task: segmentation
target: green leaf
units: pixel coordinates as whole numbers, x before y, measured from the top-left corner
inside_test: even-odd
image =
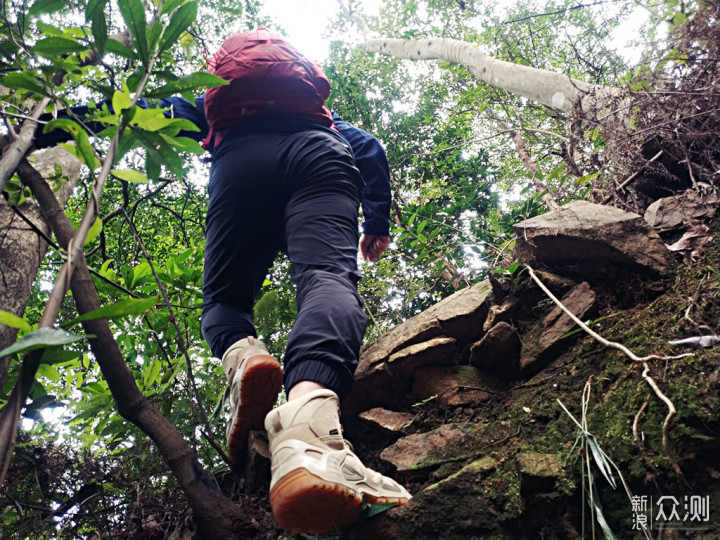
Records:
[[[129,126],[132,133],[146,150],[148,155],[152,154],[155,159],[169,168],[178,178],[182,177],[184,162],[182,155],[166,141],[164,137],[159,134],[140,129],[134,126]],[[148,177],[153,177],[148,169]]]
[[[61,129],[71,134],[77,146],[78,152],[85,164],[93,171],[100,166],[100,161],[95,155],[90,144],[87,132],[74,121],[67,118],[53,119],[45,125],[43,132],[46,133],[54,129]]]
[[[84,244],[85,247],[91,242],[102,232],[103,226],[102,220],[98,217],[96,217],[95,221],[88,231]]]
[[[196,72],[189,75],[170,82],[162,87],[147,92],[143,95],[148,98],[166,98],[185,91],[206,88],[211,88],[229,84],[227,81],[215,75],[205,72]]]
[[[166,127],[172,124],[173,120],[164,116],[164,109],[146,109],[138,106],[133,110],[133,114],[131,124],[148,131],[157,131]]]
[[[44,14],[54,13],[66,9],[66,2],[62,0],[36,0],[28,11],[28,15],[36,16]]]
[[[85,337],[57,328],[41,328],[30,333],[20,339],[10,346],[0,351],[0,357],[7,356],[11,354],[21,353],[42,348],[55,347],[64,345],[86,339]]]
[[[54,382],[58,382],[60,379],[60,374],[55,366],[44,363],[41,363],[38,367],[37,373],[37,377],[45,377]]]
[[[616,488],[616,484],[610,464],[599,446],[595,438],[592,434],[587,434],[586,437],[588,445],[590,448],[594,459],[598,467],[605,478],[613,488]]]
[[[156,50],[157,43],[159,39],[163,29],[163,24],[160,19],[156,19],[153,23],[148,34],[148,48],[151,52]]]
[[[395,502],[390,503],[373,504],[366,508],[364,512],[364,517],[369,518],[379,514],[388,510],[393,507],[399,504]]]
[[[162,15],[170,13],[189,0],[165,0],[162,4],[160,14]]]
[[[130,50],[123,44],[119,41],[113,38],[108,38],[106,43],[106,47],[107,51],[122,57],[129,59],[136,59],[137,57],[134,51]]]
[[[185,4],[180,7],[172,13],[170,20],[162,35],[159,45],[159,53],[173,45],[184,31],[195,21],[197,14],[197,3],[193,1]]]
[[[144,371],[144,387],[147,389],[157,380],[162,368],[162,363],[156,357],[152,362],[152,363],[146,371]]]
[[[32,51],[45,56],[50,56],[77,53],[86,49],[84,45],[73,39],[58,37],[48,37],[37,42],[31,49]]]
[[[0,323],[4,324],[10,327],[20,329],[26,332],[31,332],[32,329],[30,324],[23,318],[19,317],[12,313],[6,311],[0,310]]]
[[[88,320],[103,319],[111,319],[122,316],[143,314],[149,309],[155,306],[158,301],[158,297],[140,298],[132,298],[130,297],[92,311],[67,322],[63,323],[63,326],[69,327]]]
[[[79,351],[65,350],[57,348],[47,350],[43,355],[41,363],[50,365],[61,364],[64,366],[79,366],[79,360],[83,355]]]
[[[27,90],[44,96],[49,96],[42,81],[31,75],[26,72],[14,72],[6,75],[2,78],[2,84],[7,87],[10,88]]]
[[[125,85],[124,85],[123,91],[116,90],[113,95],[112,104],[113,110],[115,114],[120,114],[123,109],[129,109],[132,105],[132,99],[129,91]]]
[[[108,29],[104,11],[108,0],[95,0],[87,4],[85,12],[85,16],[86,22],[90,22],[96,50],[97,50],[101,57],[104,53],[108,39]]]
[[[594,482],[592,482],[588,495],[590,502],[594,509],[596,521],[600,526],[603,532],[603,534],[606,540],[615,540],[615,536],[609,526],[604,516],[599,496]]]
[[[160,135],[173,147],[182,152],[201,154],[205,152],[202,146],[196,141],[187,137],[169,137],[163,134]]]
[[[144,5],[143,2],[136,0],[118,0],[118,7],[130,34],[132,41],[141,61],[146,65],[149,60],[149,51],[146,33],[147,23],[146,25]]]
[[[121,180],[133,183],[143,184],[149,182],[148,178],[143,174],[137,171],[130,169],[118,170],[120,169],[114,169],[110,171],[112,175]]]

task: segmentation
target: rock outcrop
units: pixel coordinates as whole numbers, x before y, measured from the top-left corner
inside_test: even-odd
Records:
[[[538,512],[550,511],[568,482],[556,448],[526,447],[518,443],[525,431],[544,430],[543,423],[557,420],[562,413],[554,400],[549,404],[523,388],[543,388],[543,384],[558,387],[553,374],[562,369],[564,354],[587,335],[521,271],[481,282],[448,297],[426,311],[397,326],[362,351],[353,391],[343,404],[345,418],[360,417],[387,441],[384,447],[376,448],[377,465],[414,489],[414,500],[405,507],[391,510],[357,528],[359,536],[401,538],[535,537],[514,527],[523,514],[525,501]],[[671,277],[676,265],[673,255],[655,230],[640,216],[609,207],[576,201],[558,210],[517,224],[516,255],[519,262],[532,265],[539,277],[568,310],[584,321],[597,317],[613,292],[602,287],[609,280],[616,286],[616,277],[649,281]],[[489,410],[496,418],[505,406],[516,412],[502,416],[516,419],[485,422]],[[572,524],[563,518],[558,526],[564,531],[559,536],[576,534]],[[421,411],[436,411],[429,421]],[[572,423],[566,423],[572,441]]]
[[[516,257],[521,262],[550,268],[570,270],[573,275],[581,275],[585,280],[594,277],[612,278],[620,269],[650,276],[667,275],[672,271],[674,263],[673,257],[658,234],[641,216],[615,208],[582,201],[575,201],[559,209],[518,223],[514,227],[517,234],[516,247]]]
[[[354,536],[360,538],[555,538],[580,537],[578,511],[585,497],[579,490],[579,482],[570,478],[565,460],[577,437],[577,428],[557,402],[561,397],[578,416],[584,382],[598,378],[606,391],[622,396],[608,402],[602,414],[610,422],[601,444],[614,444],[619,428],[625,437],[640,422],[638,410],[650,397],[635,364],[624,362],[595,343],[519,267],[514,273],[502,273],[453,294],[422,313],[396,326],[375,342],[363,348],[353,390],[342,404],[347,436],[370,466],[401,480],[415,496],[407,506],[391,509],[355,527]],[[517,224],[516,257],[522,263],[532,265],[537,276],[573,315],[592,324],[615,315],[614,295],[619,289],[618,276],[633,283],[651,283],[654,293],[670,284],[677,262],[657,232],[642,217],[609,207],[576,201],[558,210]],[[580,365],[575,362],[578,349],[593,346],[602,352],[594,352],[595,363]],[[655,216],[663,229],[678,220],[657,210]],[[634,451],[643,444],[630,435],[629,447]],[[657,403],[658,425],[662,425],[665,413]],[[635,464],[647,458],[635,455],[627,459]],[[718,369],[698,366],[699,374]],[[656,446],[656,456],[664,456],[664,450]]]

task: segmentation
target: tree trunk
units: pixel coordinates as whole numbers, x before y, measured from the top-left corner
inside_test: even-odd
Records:
[[[50,230],[42,216],[39,206],[35,200],[27,200],[17,208],[21,216],[11,208],[4,199],[0,197],[0,309],[22,317],[32,292],[32,288],[48,246],[47,242],[38,234],[38,230],[47,236],[51,235]],[[55,164],[59,165],[67,179],[55,195],[59,202],[64,206],[79,178],[81,164],[76,158],[60,147],[34,152],[35,168],[46,179],[55,173]],[[3,349],[16,341],[18,330],[0,323],[0,349]],[[9,358],[0,359],[0,387],[4,385],[9,365]],[[25,217],[32,225],[26,222],[21,215]]]
[[[572,112],[575,105],[579,104],[583,113],[592,113],[598,105],[618,94],[619,88],[594,85],[554,72],[498,60],[481,52],[470,43],[448,38],[441,38],[408,40],[378,38],[366,40],[365,45],[366,51],[385,54],[399,58],[414,60],[435,59],[453,62],[464,66],[475,76],[482,81],[494,87],[526,98],[568,113]]]

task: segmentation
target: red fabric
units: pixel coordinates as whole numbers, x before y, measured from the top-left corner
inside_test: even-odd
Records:
[[[230,84],[206,90],[205,115],[213,132],[220,134],[237,125],[247,118],[261,116],[289,116],[314,122],[329,127],[333,126],[331,113],[324,103],[330,93],[330,83],[321,67],[310,61],[281,37],[260,27],[256,30],[234,35],[227,39],[209,62],[208,71],[230,82]]]

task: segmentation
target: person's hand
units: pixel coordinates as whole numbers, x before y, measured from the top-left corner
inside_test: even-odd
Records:
[[[376,262],[388,246],[390,242],[390,238],[387,236],[379,236],[366,234],[362,234],[360,240],[359,245],[363,258],[372,262]]]

